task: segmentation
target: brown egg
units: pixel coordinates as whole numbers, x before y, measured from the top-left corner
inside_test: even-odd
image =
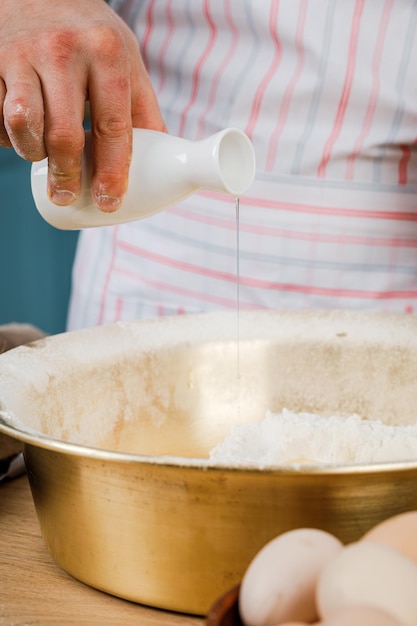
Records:
[[[377,525],[365,534],[361,540],[369,540],[382,543],[390,546],[398,550],[417,563],[417,510],[397,515],[386,520]]]
[[[396,549],[375,541],[361,541],[344,547],[321,571],[316,589],[317,604],[321,618],[329,620],[335,613],[350,606],[369,606],[386,612],[396,617],[403,626],[417,626],[417,564]]]

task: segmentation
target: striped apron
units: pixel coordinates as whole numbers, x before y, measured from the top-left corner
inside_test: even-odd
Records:
[[[238,268],[240,309],[273,308],[277,309],[334,308],[412,312],[417,310],[417,1],[409,0],[113,0],[113,6],[136,33],[170,133],[196,140],[229,126],[243,129],[253,141],[257,160],[256,181],[240,203],[238,229],[234,199],[215,193],[200,193],[159,214],[135,223],[85,231],[81,234],[73,274],[73,289],[67,326],[74,328],[125,320],[236,307]]]

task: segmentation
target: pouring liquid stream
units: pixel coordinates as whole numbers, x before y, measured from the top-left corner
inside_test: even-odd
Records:
[[[238,419],[240,416],[240,400],[241,382],[240,359],[240,210],[239,197],[235,197],[235,204],[236,226],[236,316],[237,320],[236,325],[236,374],[237,396],[237,409]]]

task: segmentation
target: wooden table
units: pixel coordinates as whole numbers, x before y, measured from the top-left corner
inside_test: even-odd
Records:
[[[55,564],[43,543],[27,479],[23,476],[10,482],[0,485],[0,626],[31,626],[35,624],[45,626],[90,626],[107,624],[114,626],[203,626],[204,619],[149,608],[116,598],[91,588],[69,576]]]

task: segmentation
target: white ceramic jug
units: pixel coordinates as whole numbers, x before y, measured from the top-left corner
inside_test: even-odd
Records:
[[[32,193],[38,210],[45,220],[59,229],[70,230],[118,224],[141,219],[156,213],[176,203],[199,190],[212,190],[240,197],[252,184],[255,173],[255,160],[253,147],[248,137],[241,130],[230,128],[219,132],[203,140],[191,141],[160,132],[134,128],[132,154],[128,188],[120,209],[112,213],[104,213],[97,208],[92,199],[90,189],[92,160],[90,134],[86,132],[86,145],[84,151],[81,194],[73,204],[64,207],[53,204],[47,193],[47,179],[48,159],[32,164],[31,177]]]

